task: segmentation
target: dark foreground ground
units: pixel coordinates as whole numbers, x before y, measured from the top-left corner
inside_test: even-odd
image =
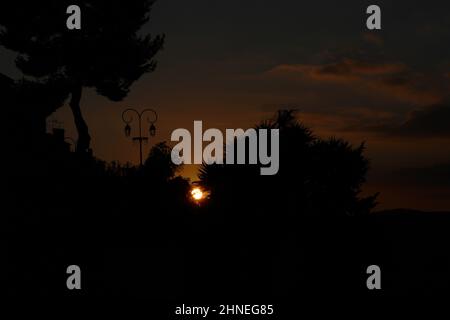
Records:
[[[172,306],[178,303],[245,303],[268,304],[311,301],[374,299],[394,300],[400,297],[446,297],[450,291],[450,213],[424,213],[405,210],[375,213],[363,217],[308,216],[286,217],[280,212],[272,212],[273,216],[240,210],[240,204],[236,203],[233,213],[216,212],[207,206],[180,204],[165,198],[165,194],[134,181],[77,179],[69,183],[54,178],[46,181],[41,179],[17,179],[9,182],[3,227],[7,238],[6,267],[7,273],[5,291],[10,298],[66,298],[81,297],[97,299],[101,297],[118,298],[131,298],[137,301],[157,301],[160,306]],[[66,268],[71,264],[79,265],[82,271],[82,291],[69,291],[66,286]],[[366,286],[366,268],[373,264],[380,266],[382,291],[369,291]]]

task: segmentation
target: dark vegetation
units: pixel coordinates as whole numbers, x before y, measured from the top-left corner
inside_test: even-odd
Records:
[[[377,195],[363,197],[360,192],[370,165],[364,154],[364,144],[355,147],[340,139],[320,139],[298,121],[293,111],[282,111],[259,127],[280,129],[280,173],[275,176],[259,176],[259,166],[202,166],[199,183],[211,192],[210,199],[199,206],[188,199],[190,183],[177,175],[177,169],[170,160],[170,149],[164,142],[154,146],[142,168],[98,160],[89,151],[90,136],[78,107],[83,87],[95,87],[99,93],[115,100],[123,98],[135,80],[156,67],[153,57],[163,44],[163,37],[137,37],[136,32],[146,20],[152,3],[148,1],[128,1],[126,6],[117,6],[115,1],[88,1],[89,9],[108,13],[87,23],[93,25],[82,30],[98,30],[93,34],[82,33],[72,36],[52,23],[55,14],[64,16],[64,12],[56,11],[55,1],[48,1],[48,7],[37,1],[29,11],[21,10],[23,1],[1,4],[0,25],[6,27],[0,37],[1,44],[19,53],[16,65],[28,76],[19,82],[0,75],[1,108],[7,118],[4,175],[6,187],[2,213],[7,241],[6,264],[6,292],[14,296],[124,295],[170,301],[188,299],[218,299],[278,301],[287,299],[335,297],[363,297],[445,293],[450,287],[449,215],[396,213],[373,214]],[[77,152],[71,152],[62,131],[45,132],[45,118],[69,99],[79,134]],[[82,270],[83,288],[79,293],[66,290],[66,267],[76,263]],[[382,292],[369,292],[366,288],[366,268],[373,263],[382,268]],[[120,7],[124,21],[109,20]],[[22,29],[23,20],[30,21],[32,28]],[[119,22],[124,33],[111,31]]]
[[[177,169],[170,160],[170,149],[164,142],[154,146],[142,168],[97,160],[90,155],[72,152],[54,133],[46,136],[47,167],[31,174],[31,166],[36,166],[35,158],[30,157],[25,177],[17,167],[8,178],[6,219],[8,246],[8,293],[14,295],[45,295],[129,296],[170,301],[229,299],[236,301],[252,299],[279,301],[302,298],[314,299],[352,297],[378,297],[445,293],[450,285],[448,243],[448,215],[407,212],[370,213],[376,197],[362,198],[359,193],[368,165],[361,146],[355,148],[340,139],[320,140],[292,118],[288,129],[281,134],[282,141],[286,135],[295,148],[282,148],[280,176],[262,178],[258,169],[246,166],[203,166],[200,185],[211,190],[210,199],[199,206],[188,199],[190,183],[177,175]],[[79,264],[83,271],[83,291],[70,293],[65,287],[65,268],[71,264]],[[370,292],[365,288],[366,267],[377,263],[383,270],[383,292]],[[299,158],[290,157],[290,150],[298,150]],[[285,115],[282,111],[270,124],[275,125],[278,117]]]

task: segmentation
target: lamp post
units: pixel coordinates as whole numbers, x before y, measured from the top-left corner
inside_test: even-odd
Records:
[[[142,135],[142,118],[144,114],[149,113],[153,113],[153,120],[146,118],[150,125],[149,128],[149,136],[155,136],[156,132],[156,128],[154,124],[158,121],[158,116],[156,112],[152,109],[146,109],[140,112],[132,108],[129,108],[122,112],[122,120],[126,125],[124,129],[126,137],[130,137],[131,133],[131,128],[130,124],[132,123],[133,119],[132,115],[134,114],[137,115],[139,127],[138,136],[132,137],[132,141],[138,141],[139,143],[140,166],[144,165],[143,164],[142,145],[143,141],[147,142],[149,138]]]

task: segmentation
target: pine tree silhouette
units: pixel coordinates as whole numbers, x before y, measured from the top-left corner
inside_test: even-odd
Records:
[[[141,36],[138,32],[149,19],[149,15],[154,1],[147,0],[127,1],[77,1],[81,9],[82,30],[68,30],[66,26],[67,14],[66,9],[73,2],[65,0],[61,1],[46,0],[37,2],[19,1],[5,1],[0,4],[0,45],[19,53],[15,64],[24,74],[36,79],[58,79],[67,89],[67,99],[70,95],[70,104],[78,134],[78,151],[85,151],[89,149],[91,138],[80,108],[83,88],[94,87],[99,94],[118,102],[126,96],[132,83],[141,77],[144,73],[153,71],[156,67],[155,55],[163,46],[164,36]]]

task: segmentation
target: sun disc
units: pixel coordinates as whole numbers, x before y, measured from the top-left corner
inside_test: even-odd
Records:
[[[197,201],[201,200],[202,198],[203,200],[203,193],[201,189],[199,188],[194,188],[193,190],[192,188],[191,194],[192,198]]]

